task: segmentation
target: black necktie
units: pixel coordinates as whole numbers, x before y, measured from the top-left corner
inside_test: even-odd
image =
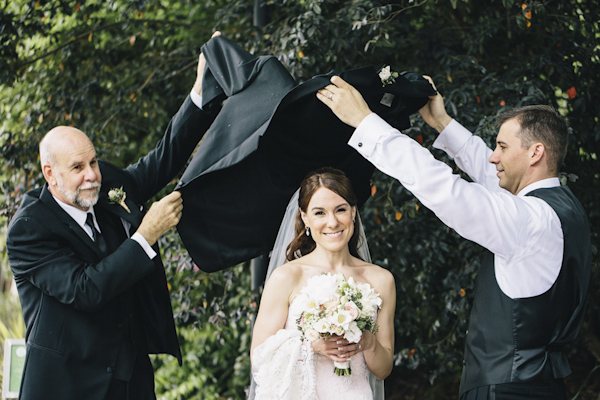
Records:
[[[102,235],[96,228],[94,223],[93,216],[91,213],[87,213],[86,223],[92,230],[92,237],[94,241],[98,246],[100,250],[104,253],[107,251],[107,245],[105,240]]]

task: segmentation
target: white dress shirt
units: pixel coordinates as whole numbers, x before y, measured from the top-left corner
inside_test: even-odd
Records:
[[[473,135],[453,119],[434,143],[434,147],[441,148],[454,158],[458,166],[475,181],[469,182],[456,175],[448,165],[434,158],[428,150],[409,137],[401,133],[375,114],[370,114],[359,125],[348,143],[376,167],[383,172],[397,179],[443,222],[465,238],[473,241],[493,252],[496,279],[502,291],[511,298],[525,298],[539,295],[547,291],[557,279],[562,264],[563,248],[563,234],[558,216],[546,202],[536,197],[524,195],[535,189],[560,186],[558,178],[547,179],[533,183],[514,195],[499,187],[495,166],[488,162],[491,151],[479,137]]]
[[[190,92],[190,96],[193,103],[200,109],[202,109],[202,95],[197,93],[194,89]]]
[[[65,203],[53,196],[56,201],[61,208],[76,221],[89,236],[93,239],[93,234],[91,228],[86,223],[87,213],[91,213],[93,216],[94,224],[99,233],[101,230],[98,224],[93,207],[89,207],[88,211],[83,211],[71,205]],[[157,254],[152,248],[144,237],[140,233],[136,232],[131,236],[131,239],[137,242],[142,248],[150,259],[153,259]],[[129,238],[129,228],[131,227],[130,223],[122,219],[120,219]]]

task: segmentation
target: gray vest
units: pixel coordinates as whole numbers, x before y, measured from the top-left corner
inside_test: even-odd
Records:
[[[475,296],[466,339],[464,366],[460,388],[460,395],[474,388],[495,384],[540,381],[567,377],[571,371],[566,357],[562,350],[563,346],[574,340],[582,324],[584,315],[584,304],[591,272],[591,254],[590,233],[586,212],[567,186],[534,190],[528,194],[544,200],[554,209],[560,220],[564,236],[564,250],[562,267],[557,280],[547,292],[534,297],[518,299],[511,299],[502,292],[495,278],[493,253],[489,252],[484,258],[476,279]]]

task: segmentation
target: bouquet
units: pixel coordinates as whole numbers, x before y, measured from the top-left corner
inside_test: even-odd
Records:
[[[344,275],[340,273],[333,275],[325,273],[308,278],[307,285],[300,292],[298,301],[302,302],[302,312],[297,321],[298,328],[302,333],[302,340],[314,341],[323,338],[328,338],[335,333],[353,343],[358,343],[362,335],[362,330],[370,330],[373,334],[377,332],[376,315],[382,301],[378,293],[368,284],[357,283],[352,277],[346,279]],[[339,376],[347,376],[351,374],[350,364],[349,360],[344,362],[335,362],[335,373]]]

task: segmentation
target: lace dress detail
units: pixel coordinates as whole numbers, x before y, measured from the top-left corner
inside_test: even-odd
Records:
[[[317,354],[313,355],[315,370],[316,387],[317,399],[322,400],[372,400],[373,396],[369,382],[369,371],[362,353],[351,357],[350,363],[352,372],[350,376],[337,376],[334,372],[334,365],[332,360],[324,356]],[[301,305],[295,298],[289,306],[288,317],[285,326],[285,330],[299,332],[296,322],[302,312]],[[305,345],[310,345],[307,341]]]

